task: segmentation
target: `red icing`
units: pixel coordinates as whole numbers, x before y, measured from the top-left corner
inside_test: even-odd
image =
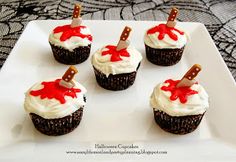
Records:
[[[175,31],[182,35],[185,33],[173,27],[169,27],[165,24],[161,24],[152,28],[147,31],[147,34],[153,34],[157,32],[159,32],[158,39],[161,40],[165,37],[166,33],[172,40],[177,41],[178,39],[177,35],[172,32]]]
[[[176,86],[180,81],[181,80],[176,80],[176,81],[169,79],[170,80],[166,80],[165,83],[169,83],[169,85],[167,86],[163,86],[162,85],[161,90],[166,91],[170,91],[171,93],[170,100],[174,101],[174,99],[175,101],[178,97],[181,103],[186,103],[187,101],[188,96],[195,94],[199,93],[198,92],[194,90],[193,90],[189,87],[181,87],[177,88]]]
[[[64,41],[72,37],[73,36],[77,36],[82,38],[86,38],[91,41],[92,41],[92,36],[90,35],[86,35],[81,33],[81,29],[87,28],[84,26],[80,26],[72,28],[70,25],[63,25],[65,26],[60,26],[56,27],[53,31],[54,33],[58,33],[62,32],[62,34],[60,38],[61,41]]]
[[[127,50],[126,49],[122,49],[118,51],[116,50],[116,46],[111,45],[107,45],[105,48],[109,49],[107,51],[103,51],[102,54],[102,56],[109,54],[111,55],[110,61],[113,62],[120,61],[122,60],[121,56],[128,57],[130,56]]]
[[[57,80],[49,82],[44,82],[40,83],[44,86],[42,89],[33,91],[35,90],[30,91],[30,94],[33,96],[40,96],[41,99],[47,98],[49,99],[53,99],[53,98],[59,101],[60,101],[61,104],[63,104],[67,101],[65,101],[65,96],[69,96],[73,98],[77,98],[76,92],[81,92],[81,90],[80,89],[70,88],[66,88],[62,86],[59,85],[59,83],[61,79],[57,79]]]

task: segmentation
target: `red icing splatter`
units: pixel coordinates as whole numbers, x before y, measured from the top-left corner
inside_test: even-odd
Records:
[[[30,91],[30,94],[33,96],[40,96],[41,99],[47,98],[49,99],[53,99],[53,98],[59,101],[60,101],[61,104],[63,104],[67,101],[65,101],[65,96],[69,96],[73,98],[77,98],[76,92],[81,92],[81,90],[80,89],[70,88],[66,88],[62,86],[59,85],[59,83],[61,79],[57,79],[57,80],[49,82],[44,82],[40,83],[44,86],[42,89],[33,91],[35,90]]]
[[[102,56],[109,54],[111,55],[110,61],[113,62],[120,61],[122,60],[121,56],[128,57],[130,56],[127,50],[126,49],[122,49],[118,51],[116,50],[116,46],[111,45],[107,45],[105,48],[109,49],[107,51],[103,51],[102,54]]]
[[[175,101],[178,97],[181,103],[186,103],[187,101],[188,96],[195,94],[199,93],[198,92],[194,90],[193,90],[189,87],[181,87],[177,88],[176,86],[179,82],[181,80],[176,80],[176,81],[169,79],[170,80],[166,80],[165,83],[169,83],[169,85],[167,86],[163,86],[162,85],[161,90],[166,91],[170,91],[171,93],[170,100],[174,101],[174,99]]]
[[[178,39],[177,35],[172,32],[175,31],[182,35],[185,33],[173,27],[169,27],[165,24],[161,24],[152,28],[147,31],[147,34],[153,34],[157,32],[159,32],[158,39],[161,40],[165,37],[166,33],[172,40],[177,41]]]
[[[82,38],[86,38],[91,41],[92,41],[92,37],[89,33],[89,35],[86,35],[81,33],[81,29],[87,28],[84,26],[80,26],[72,28],[70,25],[63,25],[65,26],[60,26],[56,27],[53,31],[54,33],[58,33],[62,32],[62,34],[60,38],[61,41],[64,41],[72,37],[73,36],[77,36]]]

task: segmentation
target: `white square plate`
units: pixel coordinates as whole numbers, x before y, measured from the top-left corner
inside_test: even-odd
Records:
[[[199,23],[178,23],[178,27],[187,32],[189,36],[189,42],[186,47],[182,59],[177,65],[166,67],[155,66],[146,60],[143,39],[144,32],[159,22],[145,21],[84,21],[83,23],[91,28],[94,38],[92,52],[106,44],[116,44],[120,33],[126,25],[132,27],[131,42],[143,55],[143,60],[134,85],[126,90],[116,92],[105,90],[97,85],[90,61],[91,55],[87,61],[76,66],[80,72],[75,78],[87,88],[87,104],[84,110],[84,115],[79,127],[71,133],[58,137],[51,137],[41,134],[35,130],[23,107],[24,93],[34,83],[48,78],[59,77],[63,75],[68,66],[55,62],[48,41],[49,34],[56,26],[70,23],[70,21],[33,21],[28,24],[1,70],[0,77],[0,159],[6,159],[27,161],[33,158],[37,161],[55,159],[64,161],[69,160],[108,161],[120,161],[125,160],[142,161],[146,160],[179,161],[226,161],[236,161],[236,108],[236,88],[234,80],[214,44],[204,25]],[[197,79],[206,89],[210,97],[210,107],[198,129],[192,133],[183,136],[166,133],[157,126],[153,118],[152,109],[149,105],[149,97],[156,84],[169,78],[180,78],[195,62],[202,65],[203,69]],[[96,150],[94,144],[115,145],[137,145],[138,149],[167,151],[167,154],[148,155],[144,154],[140,155],[127,154],[123,155],[95,154],[86,155],[65,153],[68,151],[79,151],[89,149]]]

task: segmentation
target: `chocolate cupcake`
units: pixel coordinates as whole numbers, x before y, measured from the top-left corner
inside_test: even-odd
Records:
[[[78,64],[83,62],[89,57],[92,41],[92,37],[90,29],[86,26],[82,25],[81,26],[82,20],[79,16],[81,6],[79,5],[75,5],[75,9],[74,10],[72,23],[67,25],[61,26],[56,27],[50,35],[49,37],[49,41],[53,54],[54,58],[59,62],[65,64],[71,65]]]
[[[147,30],[144,37],[144,40],[146,52],[146,56],[148,60],[154,64],[164,66],[168,66],[173,65],[177,63],[181,60],[184,49],[187,42],[187,38],[186,34],[182,31],[176,28],[175,29],[176,22],[174,21],[177,15],[178,11],[176,8],[173,8],[166,24],[159,24]]]
[[[129,87],[134,83],[138,69],[142,59],[142,55],[132,46],[128,43],[127,39],[132,28],[126,27],[121,35],[120,40],[117,46],[112,45],[108,45],[103,47],[102,48],[97,50],[92,56],[92,57],[91,61],[93,66],[96,78],[98,84],[102,87],[109,90],[115,90],[113,91],[126,89]]]
[[[52,136],[56,136],[66,134],[72,131],[79,125],[82,118],[84,106],[86,102],[85,94],[87,90],[80,84],[73,79],[72,79],[74,75],[77,71],[75,67],[70,67],[62,78],[48,80],[34,84],[26,93],[25,98],[24,107],[27,113],[28,112],[31,119],[36,129],[42,133],[48,135]]]
[[[150,105],[152,106],[154,114],[154,118],[157,124],[164,130],[171,133],[178,134],[185,134],[189,133],[193,131],[197,128],[201,121],[206,111],[209,106],[208,99],[208,95],[202,86],[198,83],[192,81],[192,80],[200,70],[200,66],[194,65],[186,75],[180,80],[175,80],[169,79],[164,82],[157,85],[154,89],[150,99]]]

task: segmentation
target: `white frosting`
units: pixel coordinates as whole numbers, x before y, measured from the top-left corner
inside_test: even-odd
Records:
[[[203,114],[209,106],[208,99],[208,95],[202,86],[198,84],[191,85],[191,89],[196,91],[199,93],[192,95],[188,96],[187,102],[183,104],[179,100],[179,98],[175,100],[174,101],[170,100],[171,92],[161,90],[162,85],[163,86],[168,86],[169,83],[159,83],[154,89],[150,99],[150,104],[154,110],[160,110],[166,113],[171,116],[181,116],[194,115]]]
[[[38,90],[43,88],[43,86],[40,82],[33,85],[25,94],[25,99],[24,106],[25,110],[29,113],[34,113],[46,119],[52,119],[61,118],[71,114],[80,108],[85,105],[84,98],[85,92],[86,94],[86,89],[80,84],[78,82],[74,81],[75,85],[73,88],[78,88],[82,91],[77,93],[76,92],[77,98],[73,98],[69,96],[65,96],[66,103],[62,104],[58,101],[59,100],[46,98],[41,100],[40,96],[33,96],[29,94],[31,90]],[[46,80],[49,81],[53,81],[56,79],[52,80]]]
[[[52,32],[49,37],[49,42],[54,45],[57,46],[62,47],[69,50],[70,51],[74,51],[72,50],[80,46],[87,46],[91,44],[92,42],[86,38],[82,38],[77,36],[73,36],[70,38],[64,41],[61,41],[60,38],[62,34],[62,32],[56,33],[54,33]],[[81,33],[85,35],[91,35],[91,32],[89,28],[87,27],[81,29]]]
[[[144,40],[145,44],[149,46],[150,47],[158,49],[162,49],[166,48],[171,49],[178,48],[182,48],[185,44],[186,46],[187,41],[187,37],[184,31],[184,35],[182,35],[176,31],[173,31],[173,33],[177,35],[178,39],[179,40],[175,41],[172,39],[166,34],[162,40],[158,40],[159,32],[157,32],[153,34],[147,34],[147,32],[145,33]]]
[[[122,60],[121,61],[111,62],[110,60],[111,56],[110,54],[104,55],[102,57],[102,52],[105,51],[109,50],[108,49],[104,47],[100,49],[97,50],[92,56],[91,61],[93,66],[98,70],[105,74],[108,78],[109,74],[111,74],[116,75],[114,74],[128,73],[136,71],[138,65],[141,61],[142,60],[142,56],[140,52],[136,50],[133,46],[129,45],[127,49],[128,52],[130,56],[129,57],[125,57],[121,56]]]

